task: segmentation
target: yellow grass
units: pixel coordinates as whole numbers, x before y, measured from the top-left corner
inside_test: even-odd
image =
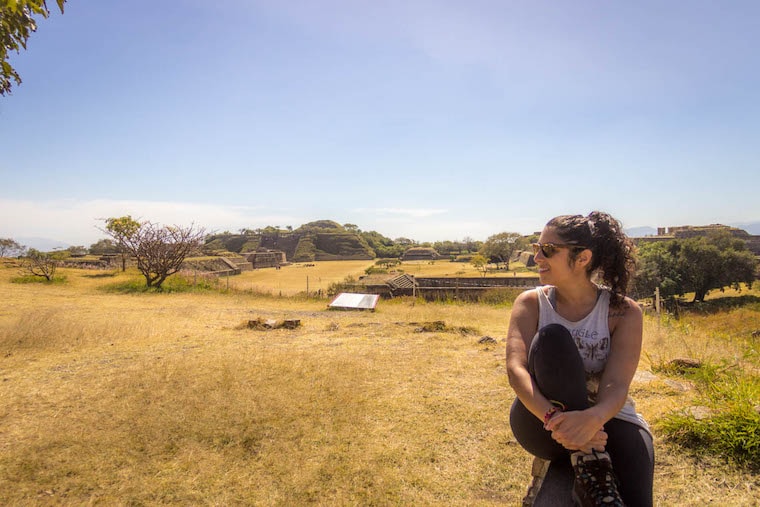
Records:
[[[508,309],[474,304],[427,304],[413,300],[381,301],[376,312],[328,312],[325,301],[264,297],[241,293],[119,295],[102,292],[97,287],[124,278],[123,274],[65,270],[66,285],[10,284],[13,269],[0,269],[0,380],[0,505],[519,505],[529,479],[530,457],[514,442],[506,419],[513,396],[506,380],[503,358]],[[723,466],[705,468],[658,440],[657,499],[658,505],[752,505],[757,499],[758,478]],[[651,421],[675,402],[688,402],[689,393],[677,392],[659,380],[633,386],[642,411]],[[647,325],[647,346],[667,358],[684,352],[674,332],[650,319]],[[295,330],[253,331],[243,325],[255,317],[300,319],[304,326]],[[476,333],[419,332],[420,323],[442,319],[450,327],[475,327]],[[498,339],[498,344],[477,343],[485,335]],[[729,347],[712,346],[730,357]],[[288,271],[266,270],[277,277]]]
[[[311,263],[296,263],[284,266],[280,269],[266,268],[243,272],[241,275],[219,278],[219,286],[275,295],[290,296],[304,292],[316,293],[320,290],[325,294],[330,284],[343,282],[348,275],[356,279],[365,274],[366,269],[375,265],[375,260],[370,261],[318,261]],[[392,269],[388,276],[405,273],[419,277],[481,277],[483,273],[468,263],[452,262],[446,260],[430,261],[415,261],[403,262]],[[493,270],[487,276],[535,276],[532,272],[509,272]],[[523,266],[518,263],[512,263],[512,269]]]
[[[364,274],[365,269],[373,265],[375,261],[318,261],[311,263],[296,263],[284,266],[278,270],[274,268],[266,268],[243,272],[241,275],[229,277],[229,286],[238,289],[287,296],[307,292],[314,293],[320,290],[326,292],[330,284],[342,282],[347,275],[356,278]],[[226,286],[227,278],[221,278],[220,284]]]

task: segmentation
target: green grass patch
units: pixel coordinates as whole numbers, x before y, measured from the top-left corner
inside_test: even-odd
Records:
[[[136,277],[103,286],[102,290],[110,293],[129,294],[152,293],[179,293],[219,291],[222,286],[217,279],[198,278],[197,280],[190,280],[182,276],[174,275],[166,279],[161,287],[147,287],[146,282],[144,277]]]
[[[58,285],[63,284],[67,281],[67,277],[65,275],[55,276],[50,280],[48,280],[44,277],[28,274],[9,279],[11,283],[23,284],[27,284],[34,283],[46,285]]]
[[[681,310],[704,315],[709,315],[727,311],[732,309],[741,308],[757,311],[760,311],[760,296],[752,294],[739,295],[741,296],[723,297],[692,303],[681,303]]]
[[[679,445],[696,456],[707,454],[718,457],[725,457],[752,471],[760,471],[760,377],[729,365],[708,365],[681,371],[662,369],[664,373],[678,374],[694,383],[699,393],[695,401],[695,406],[670,412],[657,421],[657,427],[667,439]]]

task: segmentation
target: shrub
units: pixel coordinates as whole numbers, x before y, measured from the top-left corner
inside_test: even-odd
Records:
[[[107,285],[103,287],[104,291],[109,292],[126,294],[139,293],[175,293],[198,292],[214,291],[219,289],[219,280],[216,278],[199,277],[195,282],[182,276],[176,275],[168,278],[160,287],[147,287],[143,279],[139,278],[132,278],[128,280]]]
[[[706,412],[700,416],[687,409],[677,410],[668,414],[656,423],[658,427],[668,439],[697,455],[705,453],[730,459],[741,465],[755,471],[760,470],[760,404],[760,377],[735,370],[727,366],[704,365],[683,374],[696,383],[699,393],[696,403],[707,408]]]
[[[505,304],[511,305],[520,293],[521,293],[525,290],[521,288],[507,288],[502,287],[486,290],[479,298],[479,302],[486,304],[498,305]]]
[[[343,282],[337,282],[331,283],[328,287],[326,292],[328,297],[332,297],[342,292],[347,292],[356,289],[356,279],[350,275],[345,278]]]
[[[24,284],[29,283],[36,283],[49,285],[56,284],[61,284],[66,282],[67,277],[63,275],[54,276],[49,280],[43,277],[29,274],[13,278],[9,281],[12,283]]]

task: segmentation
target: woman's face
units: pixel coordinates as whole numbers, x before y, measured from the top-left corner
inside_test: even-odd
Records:
[[[538,267],[539,276],[541,284],[546,285],[558,285],[576,275],[570,260],[570,249],[566,248],[558,248],[549,259],[540,251],[535,255],[534,259]],[[545,243],[564,244],[565,242],[559,236],[553,227],[545,227],[540,236],[538,242],[543,244]]]

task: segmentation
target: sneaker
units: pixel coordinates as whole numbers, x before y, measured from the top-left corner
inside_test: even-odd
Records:
[[[625,507],[620,496],[617,485],[617,479],[613,471],[610,457],[608,453],[595,451],[590,454],[574,453],[571,458],[575,476],[573,491],[573,498],[578,505],[582,507],[612,506],[617,507]]]

